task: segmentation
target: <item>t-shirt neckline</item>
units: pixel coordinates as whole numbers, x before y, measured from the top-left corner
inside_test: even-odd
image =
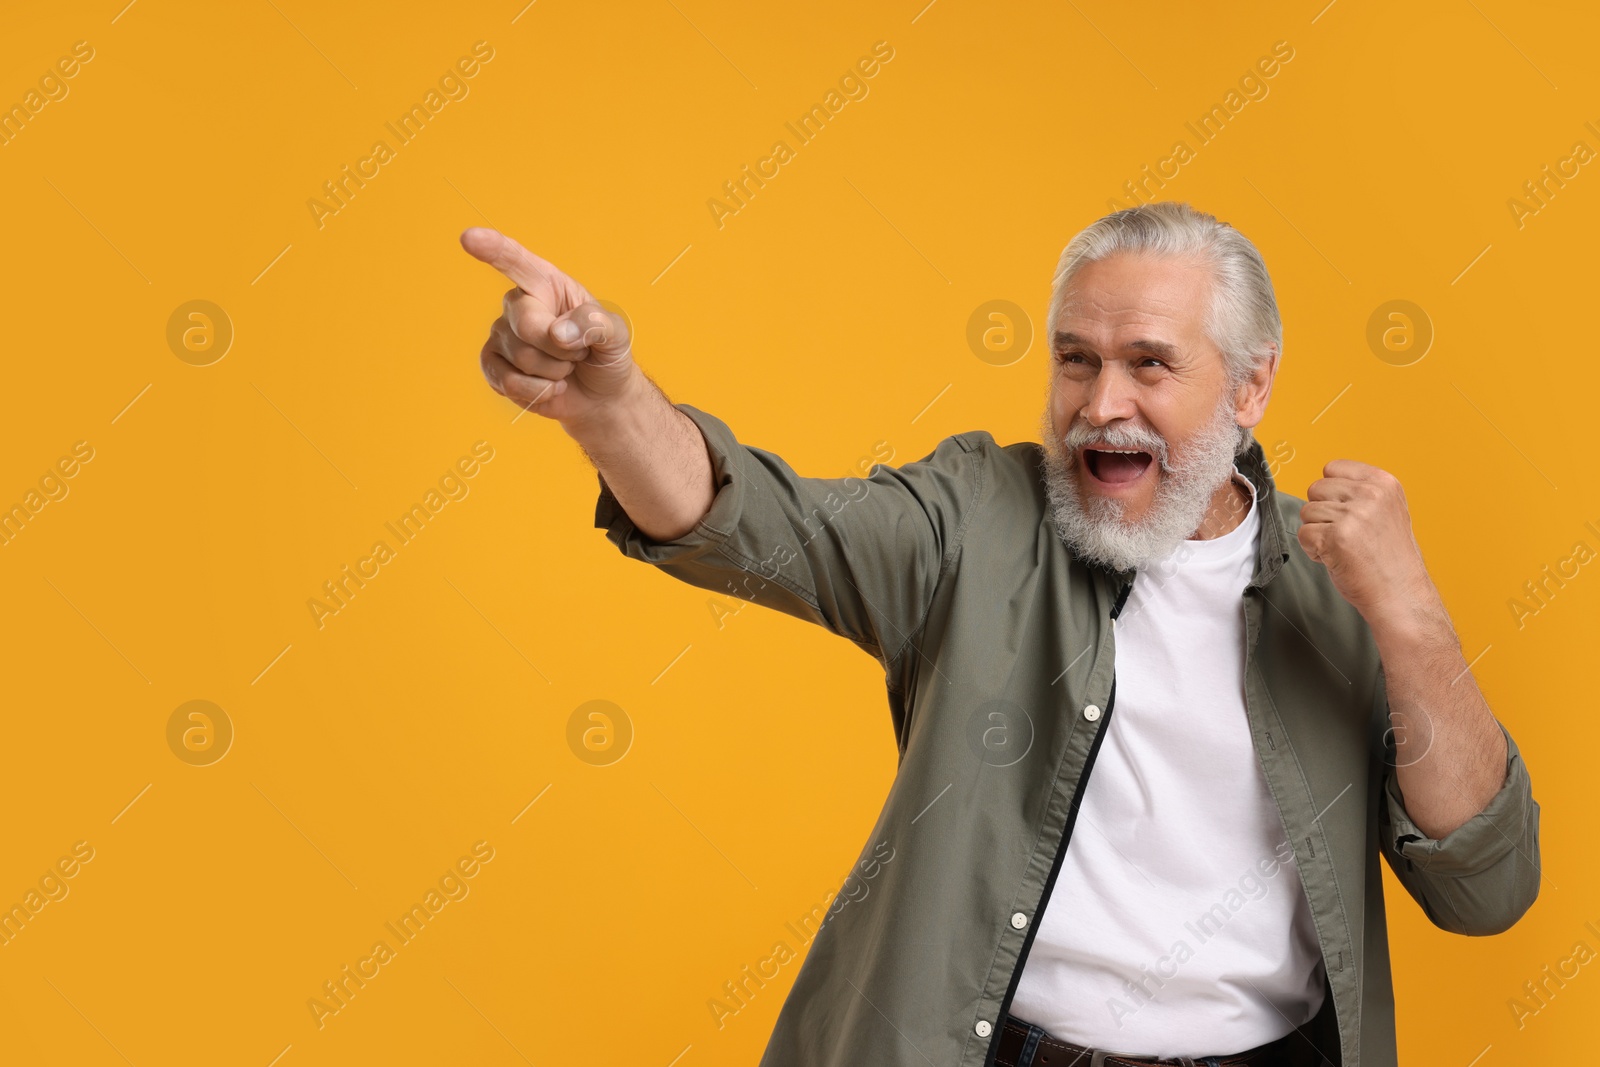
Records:
[[[1250,494],[1250,505],[1246,514],[1233,529],[1217,537],[1208,539],[1185,539],[1182,545],[1190,559],[1198,556],[1214,559],[1231,556],[1239,552],[1243,543],[1253,543],[1259,524],[1259,503],[1257,490],[1249,478],[1235,467],[1232,472],[1233,480],[1243,484]]]

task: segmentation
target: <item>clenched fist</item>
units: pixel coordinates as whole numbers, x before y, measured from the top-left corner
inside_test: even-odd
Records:
[[[1324,565],[1338,592],[1372,624],[1387,618],[1401,618],[1421,607],[1432,607],[1438,597],[1413,534],[1405,496],[1398,479],[1376,466],[1353,460],[1336,459],[1324,466],[1324,477],[1308,486],[1306,503],[1300,510],[1299,543],[1311,559]]]
[[[572,426],[590,418],[633,386],[636,374],[628,328],[621,318],[600,306],[582,285],[506,236],[486,227],[472,227],[461,233],[461,245],[470,254],[500,271],[516,285],[504,295],[502,316],[493,323],[480,355],[481,369],[492,388],[526,409]]]

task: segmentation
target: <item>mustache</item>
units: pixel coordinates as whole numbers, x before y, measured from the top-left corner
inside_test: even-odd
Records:
[[[1070,452],[1075,453],[1086,447],[1097,445],[1117,449],[1140,449],[1150,453],[1163,471],[1171,473],[1168,444],[1161,435],[1147,428],[1132,426],[1115,426],[1095,427],[1080,420],[1076,420],[1060,438],[1061,444]]]

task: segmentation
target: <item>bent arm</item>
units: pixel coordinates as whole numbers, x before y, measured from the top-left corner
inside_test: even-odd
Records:
[[[1481,810],[1507,781],[1507,749],[1500,729],[1466,661],[1444,605],[1435,591],[1392,616],[1380,615],[1371,620],[1371,630],[1380,653],[1389,709],[1399,755],[1395,773],[1412,819],[1429,837],[1441,839]]]
[[[1374,723],[1381,723],[1382,783],[1378,809],[1380,845],[1391,870],[1435,926],[1454,933],[1482,936],[1502,932],[1514,925],[1538,897],[1541,878],[1539,830],[1540,806],[1532,794],[1530,775],[1515,741],[1502,724],[1490,717],[1503,756],[1497,769],[1502,784],[1474,814],[1445,831],[1436,825],[1432,833],[1415,821],[1416,801],[1401,784],[1406,772],[1438,758],[1416,737],[1397,744],[1385,679],[1387,668],[1380,674],[1375,696]]]
[[[676,408],[654,382],[636,368],[630,384],[615,401],[604,406],[588,421],[563,422],[563,428],[575,439],[634,524],[646,536],[657,541],[672,541],[691,531],[708,512],[715,493],[707,444],[695,422]]]

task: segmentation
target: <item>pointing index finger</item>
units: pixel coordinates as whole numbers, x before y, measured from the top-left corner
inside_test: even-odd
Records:
[[[469,254],[497,269],[527,293],[539,287],[551,287],[559,273],[553,265],[530,252],[510,237],[488,227],[471,227],[460,235],[461,245]]]

